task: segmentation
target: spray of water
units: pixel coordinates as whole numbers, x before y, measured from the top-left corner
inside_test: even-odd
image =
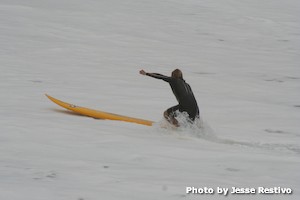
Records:
[[[154,125],[158,130],[163,130],[163,132],[178,136],[181,138],[195,138],[204,139],[212,142],[221,144],[238,146],[246,148],[255,148],[268,150],[275,151],[292,152],[300,155],[300,146],[293,144],[275,144],[254,142],[250,142],[236,141],[231,139],[227,139],[218,137],[212,128],[204,121],[202,117],[200,118],[196,118],[194,122],[190,120],[187,113],[183,112],[183,113],[178,112],[176,118],[179,124],[179,127],[174,127],[176,126],[170,124],[167,120],[163,119],[159,122]]]
[[[176,118],[179,124],[179,127],[176,127],[168,122],[166,119],[163,119],[154,125],[156,128],[164,131],[168,133],[174,134],[183,137],[192,137],[201,138],[205,139],[210,140],[216,137],[213,130],[211,128],[207,123],[205,123],[203,119],[197,118],[193,121],[189,118],[187,113],[186,112],[180,113],[182,112],[177,112],[176,114]]]

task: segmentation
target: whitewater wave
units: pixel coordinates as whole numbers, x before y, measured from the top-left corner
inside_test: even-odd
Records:
[[[238,146],[245,148],[253,148],[274,151],[286,152],[300,154],[300,149],[299,145],[294,144],[280,143],[271,143],[251,142],[237,141],[235,140],[222,138],[218,137],[214,130],[202,119],[196,119],[192,124],[188,117],[187,113],[178,113],[176,118],[178,121],[180,126],[176,127],[170,124],[167,120],[163,119],[154,125],[158,129],[163,130],[167,133],[171,134],[176,135],[182,138],[186,137],[202,139],[215,143]]]

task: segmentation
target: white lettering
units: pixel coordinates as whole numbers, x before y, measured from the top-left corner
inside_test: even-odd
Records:
[[[256,193],[256,189],[254,188],[242,188],[232,187],[232,191],[231,194],[254,194]]]
[[[192,187],[186,187],[186,193],[188,194],[192,191]]]
[[[274,188],[272,188],[258,187],[258,193],[261,194],[292,194],[293,192],[294,191],[290,188],[272,187]]]
[[[222,195],[227,196],[228,194],[229,189],[227,188],[225,188],[217,187],[217,193],[220,194],[224,194]]]
[[[189,194],[213,194],[214,192],[214,190],[215,189],[206,187],[202,188],[190,187],[186,187],[186,193]]]

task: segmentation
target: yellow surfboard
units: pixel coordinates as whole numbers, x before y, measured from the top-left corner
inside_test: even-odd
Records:
[[[87,116],[98,119],[117,120],[122,121],[140,124],[150,126],[152,126],[154,122],[152,121],[141,119],[131,117],[115,114],[87,108],[78,106],[61,101],[46,94],[45,94],[49,99],[58,105],[74,112],[82,115]]]

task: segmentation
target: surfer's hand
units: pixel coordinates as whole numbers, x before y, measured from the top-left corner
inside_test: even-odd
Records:
[[[142,75],[146,75],[146,72],[144,70],[140,70],[139,74],[140,73]]]

